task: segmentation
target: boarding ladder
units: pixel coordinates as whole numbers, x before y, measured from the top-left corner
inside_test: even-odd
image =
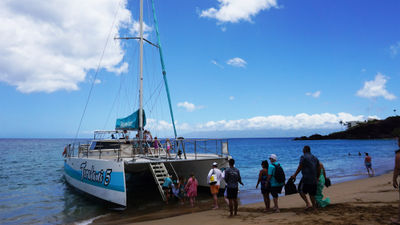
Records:
[[[164,179],[169,176],[168,170],[167,169],[164,163],[160,162],[154,162],[149,164],[150,168],[159,190],[162,198],[165,202],[166,201],[166,197],[163,189],[162,188],[163,182],[164,184]]]

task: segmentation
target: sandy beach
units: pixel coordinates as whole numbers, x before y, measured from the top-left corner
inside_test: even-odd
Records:
[[[396,215],[399,193],[392,187],[391,182],[392,172],[384,175],[335,184],[328,188],[324,188],[324,195],[331,198],[331,205],[316,212],[309,212],[304,210],[305,204],[298,194],[288,196],[280,197],[279,201],[281,212],[275,213],[263,212],[264,206],[262,202],[258,203],[239,206],[238,216],[229,217],[229,212],[221,197],[220,200],[221,207],[217,210],[211,210],[211,202],[199,202],[195,208],[191,208],[188,204],[170,209],[166,208],[156,212],[134,217],[120,217],[118,214],[105,216],[94,221],[94,224],[108,224],[111,222],[115,224],[131,224],[156,225],[160,224],[169,225],[184,224],[199,225],[258,224],[370,224],[390,224],[390,218]],[[262,197],[260,193],[260,201],[262,201]]]

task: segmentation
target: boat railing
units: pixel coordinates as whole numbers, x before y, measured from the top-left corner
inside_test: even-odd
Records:
[[[194,154],[195,159],[197,159],[199,155],[206,154],[214,154],[220,156],[225,156],[229,155],[228,146],[228,140],[226,139],[185,139],[183,143],[183,149],[184,157],[187,158],[186,154]]]
[[[160,144],[158,148],[153,147],[153,142],[144,140],[130,139],[117,139],[99,140],[74,143],[66,146],[67,150],[67,157],[92,158],[104,159],[115,158],[118,160],[125,158],[130,158],[143,157],[151,159],[164,160],[186,159],[191,158],[198,159],[199,156],[205,156],[210,154],[217,155],[221,157],[229,155],[228,146],[228,139],[187,139],[179,138],[177,139],[171,139],[171,148],[167,152],[166,141],[162,139],[158,141]]]

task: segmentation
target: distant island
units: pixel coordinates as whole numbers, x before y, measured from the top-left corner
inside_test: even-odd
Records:
[[[348,127],[345,131],[337,132],[332,133],[328,135],[315,134],[308,137],[304,136],[295,138],[294,140],[313,140],[336,139],[375,139],[392,138],[400,136],[400,116],[392,116],[394,117],[389,117],[383,120],[374,119],[362,122],[363,121],[356,121],[344,123],[340,123]]]

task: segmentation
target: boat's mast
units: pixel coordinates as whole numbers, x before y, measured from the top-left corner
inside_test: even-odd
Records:
[[[139,137],[141,141],[143,138],[143,0],[140,0],[140,64],[140,81],[139,100]]]
[[[172,109],[171,99],[169,91],[167,79],[166,75],[166,71],[164,61],[162,50],[159,33],[158,29],[158,25],[157,20],[155,9],[154,0],[152,0],[153,15],[154,19],[155,26],[158,42],[158,46],[160,57],[161,64],[162,68],[162,72],[168,100],[171,118],[174,132],[175,138],[176,139],[177,138],[177,134],[175,125],[173,112]]]

